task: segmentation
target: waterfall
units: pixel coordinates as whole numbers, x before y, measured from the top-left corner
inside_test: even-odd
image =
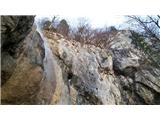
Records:
[[[55,71],[54,73],[55,69],[54,71],[55,62],[52,52],[48,44],[46,39],[43,34],[42,30],[40,28],[40,24],[39,26],[38,22],[35,22],[37,26],[37,30],[41,36],[42,40],[43,38],[44,43],[45,53],[45,57],[43,61],[44,64],[45,76],[47,80],[51,80],[55,79],[55,74],[54,76]]]
[[[37,26],[37,30],[39,33],[44,42],[45,53],[45,57],[43,61],[44,66],[44,70],[45,74],[44,76],[48,81],[49,79],[49,83],[47,87],[49,88],[50,85],[51,88],[55,87],[54,95],[52,96],[52,100],[53,100],[51,104],[55,104],[56,99],[57,100],[56,104],[71,104],[71,99],[69,94],[68,93],[68,88],[65,84],[63,80],[63,77],[62,72],[60,67],[57,63],[55,59],[55,57],[51,50],[46,38],[45,37],[42,31],[41,26],[38,21],[35,20],[35,22]],[[50,81],[54,81],[54,82],[51,86]]]

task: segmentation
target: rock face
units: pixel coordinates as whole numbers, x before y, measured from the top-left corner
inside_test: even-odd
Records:
[[[59,65],[62,70],[62,73],[64,85],[66,85],[68,89],[69,98],[71,103],[78,104],[120,104],[121,99],[120,94],[120,92],[114,78],[112,71],[112,58],[110,53],[102,49],[92,46],[87,45],[85,46],[81,46],[81,44],[77,42],[71,41],[66,41],[65,39],[61,38],[56,39],[57,35],[56,34],[45,31],[44,34],[46,37],[49,43],[53,53],[56,57]],[[76,96],[72,96],[72,91],[73,93],[74,91]]]
[[[49,79],[48,75],[45,74],[45,69],[44,58],[47,57],[45,54],[44,42],[42,38],[38,32],[36,31],[36,27],[37,26],[33,25],[34,21],[34,16],[1,16],[2,22],[2,59],[1,78],[2,76],[1,82],[2,80],[1,89],[1,103],[4,104],[50,104],[55,87],[55,79],[52,74]]]
[[[84,105],[91,104],[95,105],[100,104],[117,104],[115,105],[124,104],[160,104],[160,69],[151,65],[142,63],[141,61],[144,56],[144,54],[132,45],[132,39],[128,38],[131,35],[129,31],[119,31],[113,38],[110,49],[104,49],[90,45],[83,45],[78,42],[70,40],[66,40],[63,36],[52,31],[46,30],[42,31],[36,28],[33,16],[3,16],[2,19],[2,66],[1,75],[2,79],[1,92],[1,100],[2,104],[65,104]]]
[[[112,43],[110,50],[101,49],[92,45],[83,45],[83,47],[80,43],[73,41],[68,41],[64,39],[61,35],[47,31],[44,31],[43,35],[44,34],[51,48],[53,53],[56,56],[56,60],[60,66],[62,73],[64,85],[68,87],[69,98],[70,102],[64,104],[70,104],[68,103],[77,104],[160,104],[160,95],[158,90],[160,90],[159,84],[160,74],[160,70],[152,66],[147,65],[143,65],[140,61],[144,56],[140,51],[134,48],[134,45],[131,44],[132,40],[129,37],[130,33],[128,31],[122,32],[117,33]],[[64,91],[61,91],[63,95]]]
[[[135,48],[131,40],[128,35],[128,32],[123,33],[119,32],[118,35],[120,39],[117,40],[122,41],[122,46],[117,47],[121,42],[118,44],[116,40],[117,36],[113,41],[116,44],[111,47],[113,59],[113,69],[116,76],[117,82],[119,81],[120,90],[123,103],[124,104],[160,104],[160,92],[156,91],[160,89],[160,68],[151,65],[144,62],[145,61],[141,62],[143,58],[147,57],[146,56],[143,52]],[[128,40],[125,45],[124,46],[124,41],[125,41]]]

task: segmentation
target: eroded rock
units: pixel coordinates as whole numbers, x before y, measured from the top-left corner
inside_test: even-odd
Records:
[[[50,104],[55,88],[56,84],[55,79],[57,79],[53,77],[54,73],[54,70],[52,72],[52,78],[51,76],[49,80],[48,73],[46,76],[45,69],[44,59],[46,56],[45,54],[44,41],[41,36],[36,30],[36,26],[34,25],[33,24],[34,20],[34,16],[2,16],[2,42],[3,40],[2,49],[2,56],[3,54],[2,61],[3,65],[2,66],[2,79],[1,94],[1,98],[2,104]],[[54,69],[54,68],[53,63],[49,65]]]
[[[82,45],[78,42],[65,39],[62,35],[55,33],[51,30],[45,29],[42,31],[36,28],[33,16],[2,16],[2,69],[1,74],[2,72],[1,98],[2,104],[69,104],[80,105],[97,104],[131,104],[135,105],[142,104],[160,104],[160,69],[151,65],[141,62],[144,57],[144,54],[132,45],[131,35],[129,31],[120,31],[114,36],[111,37],[112,41],[109,49],[104,49],[87,44]]]
[[[108,53],[104,50],[94,46],[88,46],[88,45],[81,47],[80,43],[72,41],[68,41],[62,38],[58,39],[60,40],[55,39],[54,41],[54,34],[51,33],[47,31],[44,31],[44,34],[47,39],[49,43],[53,53],[57,56],[57,61],[59,61],[62,70],[64,83],[67,85],[70,80],[71,84],[68,89],[74,88],[75,89],[77,94],[76,99],[76,104],[120,104],[120,92],[118,89],[118,85],[115,84],[114,77],[111,75],[112,71],[112,58],[110,53],[108,51]],[[71,98],[75,98],[71,93]],[[67,77],[69,74],[71,77],[68,78]],[[70,74],[71,72],[72,76]]]

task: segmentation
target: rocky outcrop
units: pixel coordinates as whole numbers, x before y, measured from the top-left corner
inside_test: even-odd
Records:
[[[34,24],[34,16],[3,16],[1,17],[2,21],[2,59],[1,78],[2,76],[1,83],[2,81],[1,88],[1,100],[2,104],[50,104],[55,87],[55,78],[53,78],[53,72],[50,76],[44,72],[46,67],[44,63],[44,58],[48,58],[45,54],[44,42],[40,34],[36,31],[36,27]]]
[[[61,35],[47,31],[44,31],[44,34],[51,48],[53,53],[56,57],[62,71],[64,85],[68,86],[68,94],[74,89],[74,96],[70,95],[71,103],[78,104],[160,104],[159,96],[160,97],[158,90],[160,90],[159,85],[160,85],[159,81],[160,73],[159,69],[153,67],[147,64],[141,63],[141,59],[145,56],[142,52],[137,49],[135,49],[131,42],[133,41],[129,38],[130,34],[129,31],[125,31],[117,33],[117,34],[113,40],[110,50],[101,49],[92,45],[82,45],[78,42],[65,40]],[[143,71],[148,72],[147,74]],[[74,101],[71,99],[74,98]]]
[[[114,41],[113,39],[113,43],[115,42],[111,48],[112,52],[113,60],[113,69],[116,76],[117,82],[119,81],[119,84],[122,98],[123,104],[160,104],[160,92],[156,91],[160,89],[160,69],[146,62],[147,60],[148,62],[147,55],[143,53],[144,52],[137,49],[136,49],[134,44],[132,44],[132,39],[130,39],[128,35],[128,31],[124,33],[119,31],[118,35],[118,42],[116,41],[117,39],[117,35]],[[124,41],[126,41],[126,45],[125,43]]]
[[[73,40],[67,40],[61,35],[52,31],[45,29],[42,31],[36,28],[36,26],[33,22],[35,18],[32,16],[2,16],[2,23],[2,72],[1,98],[2,104],[65,104],[84,105],[91,104],[98,105],[105,104],[148,104],[160,104],[160,69],[142,61],[142,59],[147,57],[143,52],[135,48],[130,37],[132,34],[128,31],[120,31],[114,36],[111,37],[112,41],[109,49],[104,49],[93,46],[95,45],[82,44]]]
[[[120,90],[119,92],[118,86],[115,81],[114,76],[112,72],[112,66],[113,66],[111,54],[107,51],[91,45],[87,45],[81,46],[81,44],[77,42],[73,41],[68,41],[62,38],[64,37],[60,36],[60,34],[58,39],[58,34],[53,33],[46,31],[44,33],[45,37],[46,35],[47,41],[48,41],[53,53],[56,57],[59,65],[62,70],[62,73],[64,85],[68,87],[68,91],[70,102],[69,100],[70,103],[79,104],[120,104],[121,99],[120,94]],[[74,92],[76,96],[72,96],[71,92]]]
[[[17,48],[19,44],[16,43],[19,43],[22,39],[26,38],[25,37],[29,32],[30,31],[34,21],[34,17],[29,16],[27,17],[15,17],[9,16],[11,17],[6,16],[2,16],[1,19],[1,33],[2,33],[1,37],[2,55],[2,85],[11,75],[14,70],[16,62],[14,58],[18,55],[15,54],[19,54],[16,52],[16,48]],[[23,21],[20,25],[18,22],[18,21]],[[5,64],[6,63],[8,64]]]
[[[32,16],[8,16],[10,17],[6,16],[2,16],[1,19],[1,27],[2,25],[1,29],[2,35],[1,34],[2,40],[2,45],[4,49],[5,45],[7,47],[12,44],[20,43],[18,42],[23,39],[24,39],[31,30],[31,28],[33,24],[34,20],[34,17]]]

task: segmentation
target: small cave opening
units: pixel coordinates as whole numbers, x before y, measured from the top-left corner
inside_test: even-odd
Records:
[[[73,74],[69,72],[67,76],[67,82],[68,92],[70,96],[70,92],[71,80],[73,76]]]
[[[67,77],[68,81],[70,79],[72,79],[73,75],[73,73],[69,72]]]

